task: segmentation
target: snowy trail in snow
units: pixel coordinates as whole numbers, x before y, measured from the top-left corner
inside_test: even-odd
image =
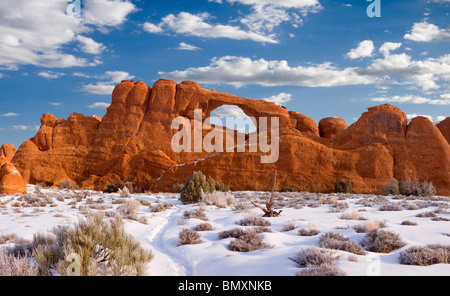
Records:
[[[178,224],[178,220],[182,218],[182,211],[184,210],[175,204],[171,209],[164,212],[164,217],[160,217],[162,221],[149,233],[146,238],[152,247],[153,252],[155,256],[154,259],[154,265],[160,267],[157,269],[151,267],[151,274],[158,276],[194,276],[194,271],[193,264],[187,258],[184,251],[176,249],[178,241],[178,236],[173,231]],[[160,269],[162,265],[164,268]]]

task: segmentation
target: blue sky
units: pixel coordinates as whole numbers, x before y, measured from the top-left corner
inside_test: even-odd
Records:
[[[351,124],[369,107],[385,103],[397,106],[410,117],[425,115],[435,122],[450,116],[450,0],[418,0],[396,1],[380,0],[381,17],[369,17],[365,11],[371,3],[365,0],[334,1],[330,0],[197,0],[193,1],[81,0],[81,18],[66,12],[69,3],[64,0],[3,0],[0,5],[0,143],[11,143],[18,148],[22,142],[34,136],[40,124],[39,119],[43,113],[51,113],[60,118],[66,118],[73,112],[103,116],[110,101],[114,85],[124,79],[141,80],[151,86],[157,79],[166,78],[177,81],[190,80],[199,82],[202,87],[249,98],[270,100],[313,118],[318,123],[321,118],[339,116]]]

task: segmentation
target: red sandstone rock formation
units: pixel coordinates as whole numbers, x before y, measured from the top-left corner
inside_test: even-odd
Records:
[[[0,194],[7,194],[9,195],[18,193],[22,194],[26,193],[26,185],[21,175],[14,166],[11,161],[16,151],[13,145],[7,144],[3,144],[0,148]]]
[[[343,180],[352,180],[354,191],[362,193],[377,193],[393,177],[401,179],[407,176],[432,181],[440,194],[450,195],[450,146],[435,126],[419,118],[407,125],[406,117],[398,108],[388,105],[371,108],[354,124],[343,130],[341,126],[334,129],[339,130],[331,144],[329,139],[320,137],[319,129],[313,119],[270,102],[243,98],[201,88],[197,83],[188,81],[178,84],[169,80],[158,80],[151,89],[143,82],[124,81],[115,87],[112,97],[112,103],[104,117],[86,117],[80,114],[72,114],[67,120],[57,119],[52,114],[44,114],[41,120],[41,127],[35,137],[23,143],[14,156],[13,162],[28,183],[46,182],[50,185],[56,185],[64,179],[70,179],[84,188],[102,190],[109,184],[120,180],[133,182],[138,186],[155,191],[171,191],[173,183],[182,183],[193,171],[200,170],[205,174],[229,185],[232,190],[271,190],[273,174],[277,169],[277,189],[294,185],[301,190],[317,192],[330,192],[334,190],[334,183]],[[174,118],[181,116],[193,126],[195,109],[201,108],[204,121],[213,110],[224,105],[234,105],[239,107],[249,116],[257,119],[256,127],[262,117],[279,118],[279,157],[276,163],[261,163],[262,151],[248,152],[174,152],[171,145],[172,137],[179,131],[170,127]],[[211,130],[203,130],[204,137]],[[328,137],[332,134],[323,132]]]
[[[0,148],[0,157],[4,157],[10,162],[14,156],[16,152],[16,150],[14,146],[10,144],[2,144]]]
[[[324,138],[332,140],[336,135],[338,133],[343,130],[344,130],[348,127],[348,123],[344,120],[342,118],[334,117],[330,117],[322,119],[319,122],[319,126],[320,136]]]
[[[442,134],[449,144],[450,144],[450,117],[447,117],[447,118],[436,125],[441,132]]]

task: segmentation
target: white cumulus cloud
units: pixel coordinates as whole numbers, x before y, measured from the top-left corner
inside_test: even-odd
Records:
[[[361,58],[368,57],[372,56],[373,52],[375,49],[374,44],[372,40],[365,40],[361,42],[360,42],[358,46],[346,54],[347,57],[351,59],[356,59]]]

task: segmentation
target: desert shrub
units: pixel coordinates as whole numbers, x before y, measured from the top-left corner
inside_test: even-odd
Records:
[[[301,267],[313,266],[328,265],[333,265],[339,258],[339,256],[335,256],[334,253],[329,250],[323,249],[316,247],[309,247],[302,250],[293,257],[288,258],[295,262]]]
[[[399,183],[397,179],[393,178],[381,189],[381,193],[386,196],[389,195],[396,195],[400,194],[399,187]]]
[[[26,256],[21,257],[21,256],[17,257],[13,256],[14,255],[9,254],[3,250],[0,250],[0,276],[38,276],[38,270],[36,264],[33,263],[30,257]]]
[[[230,187],[225,184],[215,180],[210,177],[208,179],[209,190],[204,191],[208,193],[216,191],[224,192],[228,192]]]
[[[265,232],[271,232],[271,229],[270,229],[266,227],[258,226],[260,227],[256,227],[249,230],[247,230],[243,228],[238,228],[230,230],[226,230],[221,232],[220,231],[218,235],[220,239],[231,238],[239,238],[244,235],[249,231],[255,232],[255,233],[259,234]]]
[[[366,250],[374,252],[387,253],[402,247],[406,245],[397,233],[385,230],[375,229],[368,232],[363,239],[362,244]]]
[[[320,233],[320,231],[316,229],[312,228],[303,228],[298,231],[298,232],[300,236],[313,236],[318,235],[316,234]]]
[[[426,212],[419,213],[415,216],[417,217],[422,218],[435,218],[437,216],[434,212],[430,211]]]
[[[395,203],[389,202],[391,203],[387,203],[380,206],[379,210],[382,211],[402,211],[403,209],[404,208],[400,205]]]
[[[332,205],[329,210],[330,213],[342,212],[349,208],[349,204],[346,202],[339,202],[332,204]]]
[[[270,246],[263,242],[263,238],[257,232],[252,229],[245,231],[245,233],[229,243],[229,248],[231,251],[244,252],[249,252],[257,250],[265,249],[270,248]]]
[[[314,266],[308,266],[307,268],[296,273],[295,276],[328,276],[326,277],[335,276],[346,276],[346,273],[338,267],[334,265],[322,264],[324,265]]]
[[[346,181],[342,181],[338,182],[335,183],[335,193],[347,193],[352,194],[353,192],[353,188],[352,190],[353,185],[351,181],[347,180]]]
[[[121,214],[125,220],[126,219],[138,221],[138,218],[136,213],[139,209],[141,205],[141,203],[137,200],[131,200],[117,207],[117,212]]]
[[[216,191],[215,191],[211,193],[205,193],[202,199],[203,203],[207,205],[214,205],[220,208],[225,208],[233,204],[235,201],[234,195],[228,192]]]
[[[129,193],[142,191],[139,187],[133,188],[133,184],[131,182],[127,182],[125,183],[121,181],[107,185],[107,188],[102,192],[105,193],[115,193],[119,192],[125,188],[127,188],[129,192]]]
[[[296,228],[296,224],[293,222],[290,222],[283,224],[283,228],[282,231],[286,231],[284,232],[290,231]]]
[[[432,182],[425,181],[421,183],[420,183],[418,187],[418,194],[419,196],[428,197],[434,196],[436,194],[436,190],[433,185]]]
[[[66,180],[61,181],[59,188],[62,189],[78,190],[80,188],[77,185],[73,184],[74,183],[70,180],[68,179],[64,179]]]
[[[284,192],[297,192],[299,191],[297,187],[293,186],[288,186],[290,187],[284,187],[279,191]]]
[[[446,245],[432,244],[433,245],[419,246],[414,246],[408,249],[400,254],[400,264],[411,265],[428,266],[430,265],[443,263],[445,264],[449,264],[450,245],[444,246]]]
[[[360,245],[355,241],[350,241],[349,238],[337,233],[329,232],[321,235],[319,239],[319,243],[320,247],[325,248],[340,250],[352,253],[359,255],[363,255],[367,253],[366,252],[361,245]]]
[[[174,185],[173,183],[172,190],[175,193],[181,193],[181,192],[183,188],[184,184],[180,183],[175,183]]]
[[[160,212],[164,211],[173,207],[173,205],[169,203],[159,203],[150,207],[151,212]]]
[[[102,213],[95,213],[91,212],[86,219],[81,219],[74,227],[60,227],[55,232],[55,237],[52,242],[46,241],[46,244],[38,245],[34,253],[41,274],[48,275],[52,274],[53,270],[57,270],[60,275],[71,275],[73,264],[77,263],[80,276],[106,275],[120,276],[141,275],[145,275],[147,264],[152,260],[153,256],[151,252],[143,249],[137,241],[131,236],[125,233],[122,217],[118,216],[111,219],[106,219]],[[76,261],[65,260],[70,258],[76,258]]]
[[[247,230],[242,228],[236,228],[236,229],[221,231],[218,235],[220,239],[230,238],[238,238],[243,235],[246,234]]]
[[[405,221],[402,221],[401,225],[414,226],[418,225],[416,224],[418,223],[411,221],[407,220],[403,220]]]
[[[372,230],[381,228],[386,227],[386,223],[382,221],[369,221],[365,223],[358,225],[354,225],[352,228],[358,233],[366,233]]]
[[[180,242],[179,245],[196,244],[198,244],[202,242],[201,236],[199,235],[197,231],[190,229],[183,229],[179,234],[179,238]]]
[[[228,186],[215,180],[210,177],[209,176],[208,181],[205,176],[201,171],[194,172],[192,176],[187,178],[185,183],[181,191],[180,196],[180,200],[184,203],[196,203],[202,201],[203,197],[205,193],[211,193],[215,191],[219,191],[224,192],[229,191]]]
[[[123,198],[127,198],[131,197],[131,193],[129,188],[127,187],[122,188],[124,189],[120,189],[119,187],[118,191],[119,195]]]
[[[413,181],[409,177],[403,182],[399,182],[398,189],[399,187],[399,192],[401,195],[410,196],[415,196],[430,197],[435,195],[436,191],[432,182],[425,181],[421,183],[420,184],[418,180],[417,179]]]
[[[360,214],[354,211],[350,213],[346,212],[342,214],[339,218],[345,220],[367,220],[367,218],[366,218]]]
[[[238,212],[245,212],[253,208],[254,206],[248,201],[238,201],[233,204],[232,209]]]
[[[199,209],[195,211],[184,211],[183,216],[187,219],[193,218],[202,220],[207,221],[208,221],[208,218],[203,210]]]
[[[237,220],[237,224],[244,226],[270,226],[271,224],[271,222],[257,215],[249,215],[244,218],[238,221]]]
[[[211,224],[207,223],[203,223],[196,225],[193,229],[193,230],[198,231],[209,231],[213,230],[213,228]]]

